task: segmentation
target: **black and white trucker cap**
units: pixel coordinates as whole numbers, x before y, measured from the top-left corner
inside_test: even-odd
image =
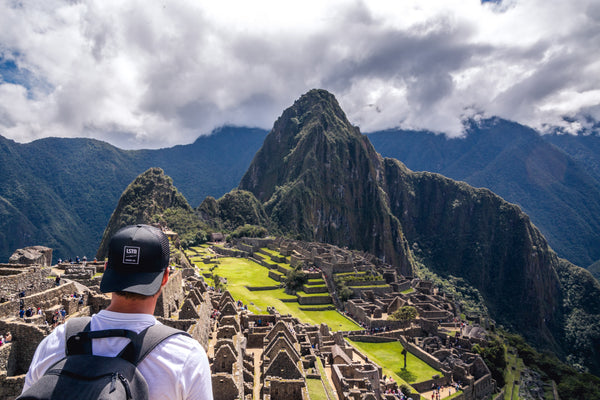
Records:
[[[101,291],[105,293],[123,291],[150,296],[158,292],[164,272],[169,264],[170,251],[168,238],[160,229],[152,226],[139,224],[123,227],[110,239],[107,265],[100,286]]]

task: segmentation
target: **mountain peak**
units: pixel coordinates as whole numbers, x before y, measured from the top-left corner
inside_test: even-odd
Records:
[[[240,183],[239,189],[250,191],[264,204],[274,223],[284,231],[291,232],[304,239],[342,244],[353,248],[372,251],[398,267],[405,274],[412,275],[412,262],[407,244],[404,240],[397,220],[389,212],[385,197],[379,186],[381,175],[378,167],[381,163],[381,159],[366,137],[362,136],[357,128],[351,125],[333,95],[324,90],[312,90],[299,98],[276,122]],[[394,239],[392,232],[398,233]]]

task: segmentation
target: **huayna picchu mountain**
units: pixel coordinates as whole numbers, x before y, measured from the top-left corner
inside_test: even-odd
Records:
[[[325,242],[371,252],[397,267],[399,272],[410,275],[417,261],[443,277],[461,277],[480,291],[492,316],[498,323],[514,328],[535,343],[578,361],[599,373],[600,319],[600,285],[584,270],[558,259],[542,235],[518,206],[508,203],[487,189],[477,189],[434,173],[413,172],[397,160],[381,158],[368,139],[349,123],[332,94],[322,90],[312,90],[300,98],[277,120],[241,181],[239,188],[253,193],[263,204],[275,228],[303,239]],[[585,275],[586,299],[596,299],[584,308],[572,290],[577,284],[566,285],[564,276]],[[565,321],[590,323],[582,337],[565,327]]]
[[[358,129],[350,124],[334,97],[328,92],[321,90],[312,90],[298,100],[277,120],[241,181],[239,189],[250,191],[263,203],[274,224],[284,232],[298,235],[304,239],[338,244],[361,250],[367,250],[393,264],[405,275],[412,275],[412,258],[398,220],[390,211],[385,192],[382,188],[382,160],[366,137],[361,135]]]

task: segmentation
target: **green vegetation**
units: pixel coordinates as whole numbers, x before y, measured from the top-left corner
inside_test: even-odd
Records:
[[[320,358],[317,358],[316,363],[316,367],[318,368],[321,379],[322,384],[326,391],[330,400],[335,400],[337,397],[335,393],[335,391],[331,386],[327,377],[326,374],[324,367]]]
[[[310,400],[328,400],[327,394],[324,387],[321,379],[306,379],[306,383],[309,395]]]
[[[259,226],[247,224],[237,227],[227,238],[229,241],[231,238],[250,237],[256,237],[261,238],[267,236],[268,232],[266,228]]]
[[[285,291],[289,294],[294,294],[301,289],[306,282],[307,282],[307,278],[305,274],[300,267],[296,267],[296,268],[289,272],[284,282]]]
[[[363,272],[351,273],[344,273],[334,274],[334,280],[338,281],[342,284],[346,284],[351,287],[353,282],[363,282],[380,281],[384,279],[381,274],[375,271],[361,271]]]
[[[435,375],[442,375],[441,371],[434,369],[410,353],[407,354],[407,369],[403,369],[404,362],[402,352],[404,348],[400,342],[372,343],[355,341],[348,339],[350,343],[378,364],[384,369],[384,374],[391,375],[399,384],[404,383],[408,384],[425,381],[430,379]]]
[[[196,216],[184,197],[173,185],[172,179],[164,174],[160,168],[150,168],[134,180],[124,191],[115,209],[104,232],[97,255],[98,260],[106,257],[109,239],[123,226],[143,223],[150,224],[158,222],[165,225],[169,223],[171,228],[176,230],[182,238],[195,235],[205,227]]]
[[[508,344],[516,350],[518,356],[526,366],[541,374],[542,379],[546,382],[554,381],[557,385],[559,397],[566,399],[570,398],[575,399],[600,400],[600,378],[594,375],[587,373],[580,373],[576,369],[561,362],[555,355],[546,353],[539,353],[528,344],[525,341],[521,336],[507,333],[503,333],[505,339]]]
[[[417,311],[415,307],[411,306],[402,306],[397,310],[387,317],[390,320],[402,321],[407,323],[413,320],[417,317]]]
[[[477,344],[473,345],[473,351],[481,356],[487,366],[490,370],[493,379],[495,379],[499,387],[503,387],[505,385],[504,374],[507,364],[505,356],[505,348],[503,342],[495,336],[490,338],[487,346],[483,347]]]
[[[461,304],[461,308],[469,315],[485,317],[489,316],[489,312],[486,307],[485,302],[480,292],[462,278],[450,275],[445,279],[440,276],[426,267],[420,262],[415,262],[417,276],[432,281],[434,285],[440,288],[443,292],[451,294]],[[465,320],[465,314],[463,313],[461,318]]]
[[[268,227],[270,223],[269,219],[262,205],[251,192],[234,189],[217,200],[211,197],[207,197],[200,205],[197,210],[202,217],[202,219],[215,229],[231,231],[243,226],[248,225],[258,227]],[[250,235],[250,237],[258,237],[256,236]]]

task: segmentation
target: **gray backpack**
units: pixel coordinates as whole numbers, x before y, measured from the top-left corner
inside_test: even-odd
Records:
[[[185,332],[160,324],[153,325],[138,334],[127,329],[115,329],[90,331],[90,317],[70,319],[66,325],[66,356],[48,369],[43,376],[16,400],[51,399],[73,400],[80,399],[99,399],[103,400],[120,399],[129,400],[148,399],[149,395],[147,382],[136,367],[158,345],[167,338],[177,334],[190,335]],[[92,355],[92,338],[125,337],[132,341],[115,357]]]

